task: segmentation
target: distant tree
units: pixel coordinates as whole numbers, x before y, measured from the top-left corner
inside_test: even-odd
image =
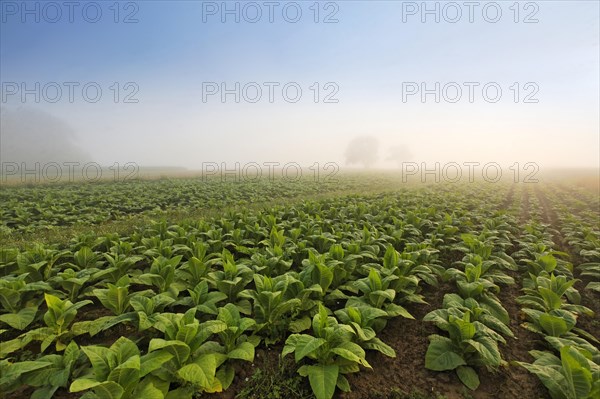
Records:
[[[56,162],[82,162],[90,160],[90,155],[76,144],[77,135],[73,129],[62,119],[44,111],[26,106],[22,106],[14,108],[2,107],[0,111],[0,157],[3,162],[25,162],[29,168],[35,163]]]
[[[377,162],[378,158],[379,142],[374,136],[359,136],[350,141],[345,152],[346,165],[362,164],[366,169],[372,166]]]

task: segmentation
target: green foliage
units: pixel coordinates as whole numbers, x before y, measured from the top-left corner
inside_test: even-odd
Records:
[[[502,270],[495,268],[493,261],[485,261],[478,255],[474,255],[464,266],[464,271],[454,268],[448,269],[445,273],[445,278],[456,282],[458,293],[464,298],[472,298],[476,299],[481,307],[486,309],[495,317],[500,320],[506,325],[509,321],[509,315],[496,296],[500,289],[496,282],[501,282],[509,284],[514,283],[513,279],[505,274]]]
[[[493,368],[499,366],[502,362],[497,343],[494,338],[497,334],[490,336],[489,330],[479,323],[473,323],[470,319],[470,313],[465,313],[462,319],[449,314],[447,323],[437,324],[440,328],[448,332],[448,337],[430,335],[430,343],[425,358],[425,368],[436,371],[457,370],[458,376],[467,387],[473,390],[480,384],[476,372],[468,366],[485,366]]]
[[[92,291],[94,296],[96,296],[103,306],[108,309],[114,314],[118,316],[123,314],[131,309],[130,299],[136,295],[142,295],[143,293],[129,293],[130,279],[128,276],[122,276],[115,284],[109,283],[107,285],[108,289],[95,289]]]
[[[349,289],[353,291],[362,293],[361,297],[352,297],[348,299],[347,306],[351,306],[355,307],[366,306],[384,310],[389,318],[394,317],[401,316],[405,318],[414,319],[414,317],[403,307],[395,303],[396,291],[390,287],[393,282],[399,278],[393,274],[382,278],[379,272],[373,267],[369,273],[368,277],[350,282]]]
[[[130,256],[127,254],[117,252],[112,254],[106,253],[103,254],[109,266],[105,267],[97,271],[92,277],[93,280],[99,281],[105,280],[109,282],[118,284],[118,281],[124,277],[127,277],[130,271],[133,270],[137,263],[145,259],[141,256]]]
[[[175,270],[180,263],[183,255],[175,256],[169,259],[161,255],[154,259],[148,273],[141,274],[137,279],[140,283],[153,286],[161,293],[169,292],[175,299],[179,292],[178,285],[174,284],[175,278]]]
[[[420,284],[422,281],[431,286],[437,286],[437,276],[443,269],[436,264],[438,250],[431,248],[426,242],[421,245],[413,244],[409,243],[403,252],[399,254],[392,245],[388,245],[383,259],[383,267],[382,271],[384,275],[393,275],[399,277],[393,281],[391,286],[402,298],[404,302],[424,303],[423,297],[419,293],[421,289]]]
[[[0,361],[0,389],[2,392],[9,393],[20,386],[25,384],[36,388],[31,397],[33,399],[48,399],[52,398],[57,389],[63,387],[67,387],[70,379],[75,369],[81,362],[81,353],[77,345],[73,341],[65,348],[64,355],[46,355],[41,357],[34,361],[27,361],[10,364],[8,361]]]
[[[175,274],[178,279],[185,282],[188,287],[195,287],[203,281],[204,281],[208,273],[211,269],[211,264],[214,263],[214,256],[208,252],[209,248],[206,244],[200,241],[194,241],[186,245],[182,245],[175,250],[188,256],[187,260],[181,266],[176,269]]]
[[[522,366],[532,373],[536,374],[543,384],[545,385],[553,399],[591,399],[600,396],[600,367],[585,356],[587,354],[569,346],[564,346],[560,351],[560,359],[549,352],[531,351],[530,354],[536,359],[532,364],[521,362],[515,362]]]
[[[93,271],[89,269],[85,269],[80,271],[76,271],[70,268],[56,274],[57,275],[50,281],[60,287],[67,293],[68,297],[71,301],[75,301],[79,298],[81,290],[84,286],[91,278]]]
[[[301,376],[308,377],[313,392],[318,399],[332,398],[336,387],[344,391],[349,391],[350,387],[344,374],[351,373],[359,371],[359,365],[369,368],[371,367],[365,358],[365,352],[360,346],[352,341],[355,332],[351,327],[344,324],[339,324],[335,318],[327,315],[327,309],[319,304],[319,312],[313,317],[312,328],[314,336],[305,334],[292,334],[287,338],[281,357],[294,353],[295,361],[299,362],[305,358],[313,360],[314,363],[301,366],[297,371]]]
[[[138,327],[138,331],[143,331],[153,327],[158,320],[158,316],[163,313],[165,307],[175,302],[175,300],[170,296],[164,293],[149,298],[141,295],[135,295],[130,300],[130,304],[137,316]]]
[[[389,357],[396,357],[396,352],[388,345],[376,337],[375,325],[382,325],[378,322],[384,320],[383,318],[387,317],[387,312],[373,307],[362,306],[357,308],[351,307],[346,307],[335,312],[336,317],[343,323],[351,326],[355,333],[355,342],[359,344],[363,349],[370,350],[376,350]]]
[[[254,345],[248,341],[248,337],[245,332],[255,326],[256,322],[252,319],[239,316],[240,312],[234,304],[229,303],[219,309],[217,320],[225,324],[226,328],[218,332],[218,335],[225,348],[225,352],[229,358],[251,361],[254,359]]]
[[[7,324],[11,327],[19,330],[23,330],[32,323],[35,318],[39,306],[43,300],[43,293],[51,291],[53,287],[49,284],[44,282],[26,282],[27,274],[22,274],[15,278],[4,278],[0,279],[0,305],[5,313],[0,315],[0,321]]]
[[[556,276],[553,274],[547,275],[542,275],[535,277],[535,288],[524,288],[525,295],[518,298],[519,303],[533,309],[545,312],[562,309],[577,314],[585,314],[591,316],[594,314],[590,309],[580,305],[566,302],[563,297],[570,298],[572,302],[579,302],[580,298],[579,294],[572,286],[578,281],[574,279],[568,280],[566,276]]]
[[[192,290],[188,290],[190,297],[185,297],[175,303],[177,304],[191,307],[195,306],[197,310],[205,314],[216,315],[218,312],[218,308],[217,304],[227,299],[227,294],[219,291],[209,291],[209,286],[207,280],[202,280]]]
[[[63,300],[51,294],[44,294],[47,310],[43,316],[43,320],[46,326],[32,330],[26,332],[14,340],[8,345],[9,349],[8,353],[21,348],[25,346],[32,341],[41,341],[41,351],[43,352],[53,343],[55,343],[55,350],[59,352],[64,350],[76,333],[72,331],[71,325],[77,314],[77,310],[82,307],[91,304],[93,301],[87,300],[73,303],[67,299]],[[6,350],[6,347],[2,349]]]
[[[433,322],[442,330],[448,331],[450,316],[455,318],[462,319],[468,314],[469,320],[475,324],[490,337],[499,342],[506,343],[504,336],[509,337],[514,337],[514,335],[508,326],[494,316],[486,309],[481,307],[475,299],[471,298],[462,299],[458,294],[445,294],[443,302],[443,308],[432,311],[425,316],[423,320]]]
[[[69,388],[70,392],[79,392],[91,389],[93,393],[92,397],[102,399],[126,399],[139,397],[164,398],[168,389],[168,385],[159,380],[148,375],[162,366],[163,363],[171,359],[172,355],[166,351],[155,351],[146,355],[140,356],[140,352],[135,343],[122,336],[109,348],[98,346],[87,346],[81,348],[90,361],[92,366],[89,373],[73,381]]]
[[[177,314],[167,313],[157,316],[158,320],[154,327],[164,334],[165,339],[155,338],[150,341],[148,352],[163,351],[173,355],[169,361],[161,365],[161,369],[155,373],[159,378],[166,382],[179,380],[196,390],[210,392],[219,392],[231,380],[221,381],[217,376],[217,368],[227,359],[226,355],[222,354],[218,343],[213,341],[207,341],[212,335],[228,330],[228,325],[220,320],[214,320],[201,323],[194,317],[196,309],[192,308],[184,314]]]
[[[232,302],[236,302],[242,312],[246,314],[250,314],[250,303],[246,300],[237,301],[238,295],[253,279],[253,271],[245,265],[236,263],[232,254],[227,249],[223,249],[220,261],[220,263],[224,269],[208,273],[208,282],[220,292],[226,294],[228,300]]]
[[[483,367],[494,369],[502,364],[497,345],[511,345],[516,317],[526,317],[522,326],[539,334],[551,355],[571,348],[589,360],[593,388],[600,355],[594,333],[581,327],[597,324],[588,308],[582,306],[596,288],[595,281],[576,291],[574,277],[595,280],[600,260],[594,198],[579,190],[575,196],[540,185],[534,195],[522,195],[531,189],[524,186],[485,185],[406,187],[395,191],[397,181],[384,179],[390,192],[378,194],[328,195],[329,190],[368,189],[370,181],[343,178],[338,185],[284,184],[279,181],[232,184],[189,179],[125,184],[127,193],[111,183],[91,184],[82,198],[79,186],[1,190],[0,213],[0,242],[22,242],[22,248],[0,248],[0,360],[0,390],[10,393],[22,385],[34,388],[38,397],[51,397],[61,386],[86,391],[83,397],[111,397],[187,398],[228,389],[240,367],[251,369],[257,345],[285,342],[283,355],[294,354],[299,374],[281,378],[265,371],[259,397],[287,397],[307,395],[308,387],[321,399],[351,389],[345,375],[369,367],[364,352],[371,349],[394,358],[396,351],[377,337],[394,316],[412,317],[403,306],[417,307],[437,289],[448,290],[448,284],[438,285],[438,279],[452,282],[441,307],[425,316],[447,335],[432,335],[425,362],[432,370],[454,370],[467,388],[474,389],[480,384],[477,372]],[[123,231],[69,235],[92,224],[137,214]],[[507,298],[506,287],[515,281],[523,281],[522,314],[508,314],[499,298]],[[119,339],[119,346],[85,345],[78,356],[78,346],[90,338],[101,343],[119,335],[135,341],[134,347]],[[571,353],[557,371],[565,376],[585,374],[585,365],[574,366]],[[273,206],[274,198],[302,198],[315,194],[326,198]],[[563,236],[571,255],[554,250],[553,238]],[[38,339],[45,352],[40,354],[28,344]],[[554,231],[543,222],[550,215],[556,216]],[[31,245],[39,241],[61,239],[55,245]],[[72,205],[66,207],[63,193],[72,194]],[[588,385],[582,378],[574,387]],[[527,213],[519,208],[526,199]],[[80,227],[63,228],[79,221]],[[548,196],[550,205],[539,200]],[[45,228],[48,234],[34,235]],[[102,225],[101,232],[114,225]],[[107,369],[97,368],[104,361]]]
[[[296,297],[303,287],[301,282],[289,274],[286,274],[272,278],[258,274],[254,275],[255,290],[246,290],[241,293],[240,296],[251,299],[253,303],[253,311],[256,324],[255,333],[265,336],[265,342],[268,344],[276,343],[284,337],[294,316],[298,313],[303,301]]]

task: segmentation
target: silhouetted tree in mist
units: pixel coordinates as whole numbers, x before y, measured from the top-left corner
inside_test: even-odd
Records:
[[[0,111],[0,159],[4,162],[15,162],[20,163],[25,162],[28,166],[36,163],[57,162],[86,162],[91,160],[90,155],[75,143],[76,135],[74,131],[65,121],[42,110],[22,106],[17,108],[2,107]]]

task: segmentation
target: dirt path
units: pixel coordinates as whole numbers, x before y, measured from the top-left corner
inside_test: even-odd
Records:
[[[515,185],[513,184],[509,190],[505,199],[502,203],[501,205],[501,209],[509,209],[513,201],[515,190]]]
[[[521,204],[521,210],[519,220],[520,220],[520,224],[523,225],[529,222],[531,216],[530,215],[530,206],[529,199],[530,191],[528,187],[523,187],[522,191]]]

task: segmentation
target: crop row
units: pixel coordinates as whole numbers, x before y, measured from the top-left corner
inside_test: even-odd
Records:
[[[534,359],[533,363],[516,362],[538,377],[546,387],[552,399],[573,399],[597,397],[600,393],[600,350],[596,347],[600,342],[591,334],[577,326],[577,319],[583,315],[591,316],[594,312],[581,304],[581,296],[574,286],[577,280],[573,276],[573,265],[566,260],[568,254],[554,249],[554,243],[546,225],[541,223],[541,207],[536,198],[531,197],[530,206],[534,209],[529,223],[525,228],[526,234],[522,235],[518,241],[520,250],[514,254],[526,267],[526,272],[523,282],[523,295],[517,299],[527,320],[521,326],[543,337],[550,350],[533,350],[529,352]]]
[[[438,328],[446,332],[448,336],[432,335],[425,359],[425,367],[435,371],[455,370],[461,382],[471,390],[476,390],[481,382],[474,367],[486,367],[495,371],[503,362],[497,343],[507,344],[505,337],[515,337],[509,327],[509,315],[496,295],[501,290],[500,285],[514,284],[514,280],[504,272],[508,270],[518,270],[514,260],[504,252],[511,244],[510,226],[505,222],[505,216],[501,215],[485,222],[483,230],[480,234],[463,234],[461,243],[456,245],[456,249],[465,254],[461,261],[456,262],[457,267],[448,268],[444,273],[443,278],[456,284],[456,293],[449,293],[444,296],[442,309],[435,310],[426,315],[424,320],[434,322]]]
[[[359,183],[348,177],[336,182],[306,179],[298,181],[272,180],[265,178],[258,181],[222,181],[218,179],[189,178],[184,179],[135,180],[124,182],[104,182],[92,183],[4,186],[0,192],[0,233],[7,234],[18,232],[33,232],[78,224],[95,224],[143,213],[160,214],[168,210],[187,211],[201,209],[219,209],[232,206],[242,206],[258,202],[272,201],[276,199],[305,197],[320,193],[357,189]]]

